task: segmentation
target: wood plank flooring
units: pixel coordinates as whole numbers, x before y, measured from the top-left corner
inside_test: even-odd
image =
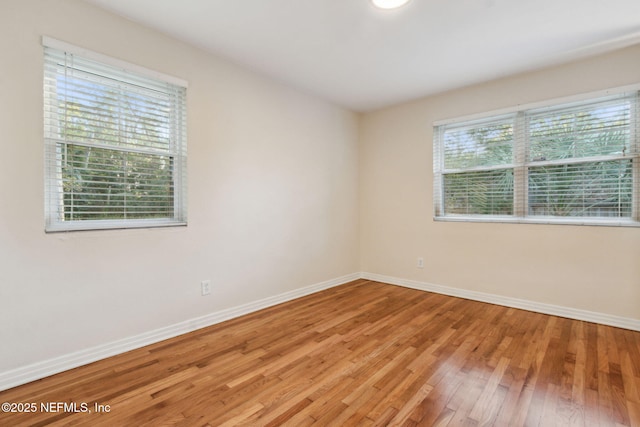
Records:
[[[362,426],[640,426],[640,333],[367,281],[360,280],[79,368],[0,393],[0,402],[36,403],[35,413],[0,413],[0,426],[61,426],[65,425],[118,426],[275,426],[279,425]],[[77,407],[53,405],[57,412],[43,411],[41,405],[62,401]],[[96,412],[95,403],[103,405],[103,412]]]

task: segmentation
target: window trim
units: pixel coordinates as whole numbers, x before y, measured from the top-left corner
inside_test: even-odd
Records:
[[[80,47],[48,36],[42,35],[42,46],[64,51],[70,54],[77,55],[83,58],[88,59],[135,73],[176,85],[188,88],[188,82],[181,78],[160,72],[132,63]]]
[[[437,120],[432,123],[433,165],[433,220],[445,222],[474,222],[497,223],[539,224],[640,227],[640,142],[637,134],[640,130],[640,83],[607,89],[524,104],[519,104],[511,107],[446,119]],[[528,135],[523,135],[524,143],[513,145],[514,157],[513,171],[514,179],[514,198],[513,215],[444,214],[444,186],[443,182],[444,158],[441,134],[437,133],[443,126],[462,123],[486,120],[514,115],[514,134],[519,129],[524,129],[525,111],[553,108],[564,104],[581,103],[600,98],[629,95],[633,93],[636,97],[636,102],[632,103],[631,117],[635,117],[630,125],[630,140],[636,142],[632,144],[632,153],[623,158],[636,160],[633,164],[632,213],[630,218],[574,217],[533,216],[527,214],[527,199],[528,187],[527,170],[535,163],[535,166],[543,166],[541,162],[534,162],[527,160],[526,155],[528,148]],[[585,163],[598,160],[594,157],[569,160],[545,161],[544,164]],[[479,168],[493,170],[509,166],[508,164],[499,166]],[[604,160],[615,160],[613,156],[599,156]],[[519,181],[515,175],[520,175]],[[515,185],[518,181],[522,185]]]
[[[185,98],[181,111],[181,121],[178,129],[182,136],[180,138],[181,144],[172,153],[176,160],[176,169],[173,174],[173,185],[176,189],[174,204],[174,216],[170,218],[99,219],[63,221],[59,219],[59,211],[60,195],[55,194],[54,188],[60,185],[60,168],[56,160],[51,160],[57,158],[56,139],[43,134],[45,166],[44,183],[45,233],[55,232],[149,228],[183,226],[187,226],[187,130],[186,111],[187,107]],[[187,89],[189,83],[182,79],[92,51],[46,36],[42,36],[42,44],[44,48],[54,49],[124,71]],[[153,154],[154,149],[144,150],[138,150],[131,148],[121,150],[127,152],[146,152]],[[92,142],[86,144],[63,140],[63,144],[94,146]],[[42,104],[46,106],[47,101],[45,97]],[[44,123],[46,127],[46,115]]]

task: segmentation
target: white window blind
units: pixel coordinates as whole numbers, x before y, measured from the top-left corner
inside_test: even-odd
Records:
[[[489,215],[512,215],[513,211],[514,125],[514,116],[500,117],[438,129],[443,154],[442,163],[445,172],[442,176],[444,193],[443,197],[446,202],[446,213],[456,215],[484,214]]]
[[[186,88],[121,67],[104,63],[62,50],[45,46],[44,61],[44,125],[46,160],[45,206],[47,231],[87,229],[144,227],[186,224]]]
[[[640,161],[638,103],[638,92],[633,92],[572,103],[515,111],[510,114],[473,120],[454,121],[434,127],[434,206],[436,219],[484,220],[619,225],[640,225]]]

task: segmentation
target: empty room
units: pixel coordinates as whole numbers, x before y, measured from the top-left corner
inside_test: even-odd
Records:
[[[640,426],[640,1],[631,0],[0,0],[0,122],[1,140],[0,281],[0,426],[237,426],[477,426]]]

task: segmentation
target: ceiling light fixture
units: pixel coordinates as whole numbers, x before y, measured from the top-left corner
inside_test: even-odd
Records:
[[[398,8],[406,4],[410,0],[372,0],[372,3],[377,7],[383,9],[393,9]]]

